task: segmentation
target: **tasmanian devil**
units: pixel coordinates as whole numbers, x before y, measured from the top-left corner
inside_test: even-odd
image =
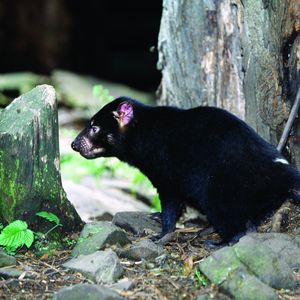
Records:
[[[244,122],[225,110],[212,107],[199,107],[186,110],[167,106],[153,107],[142,104],[135,100],[125,97],[120,97],[103,107],[91,120],[89,124],[72,143],[72,148],[88,159],[114,156],[140,169],[151,181],[158,191],[161,202],[162,231],[159,238],[174,230],[176,221],[185,205],[192,206],[206,215],[208,220],[219,233],[225,242],[234,241],[246,233],[249,226],[255,227],[269,214],[280,206],[287,198],[300,200],[300,174],[276,149],[257,134]]]

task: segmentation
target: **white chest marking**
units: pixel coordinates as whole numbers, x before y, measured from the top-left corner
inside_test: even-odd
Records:
[[[286,160],[281,158],[277,158],[272,161],[276,163],[288,164],[290,163]]]

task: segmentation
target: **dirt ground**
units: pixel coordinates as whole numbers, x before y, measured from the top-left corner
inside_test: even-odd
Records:
[[[132,288],[126,291],[119,293],[126,299],[135,300],[152,299],[166,300],[173,299],[196,299],[198,295],[208,292],[212,295],[216,295],[220,293],[217,286],[205,282],[205,278],[199,280],[195,273],[195,269],[200,260],[209,255],[212,250],[205,247],[204,240],[209,239],[214,240],[218,240],[218,235],[214,233],[205,225],[201,224],[200,227],[187,227],[178,230],[174,239],[165,245],[165,249],[167,253],[160,261],[153,262],[135,262],[124,260],[120,260],[125,270],[124,277],[133,282]],[[71,250],[55,251],[51,257],[46,255],[38,258],[31,251],[16,254],[17,264],[17,269],[23,271],[22,275],[17,278],[0,277],[0,299],[52,299],[54,293],[58,290],[63,287],[81,283],[93,283],[78,272],[68,272],[60,266],[69,259]],[[274,219],[280,219],[281,231],[293,234],[297,233],[297,228],[300,223],[300,208],[289,203],[281,209],[281,216],[266,221],[258,230],[262,232],[269,232],[274,224]],[[280,293],[280,299],[300,299],[300,291],[289,292],[285,291]],[[207,228],[206,230],[199,234],[199,230]],[[231,299],[227,296],[223,295],[223,299]],[[207,232],[206,236],[203,232]]]

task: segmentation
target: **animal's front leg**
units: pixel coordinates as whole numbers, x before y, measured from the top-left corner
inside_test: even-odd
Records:
[[[168,233],[172,232],[174,231],[176,226],[176,222],[178,218],[181,214],[183,206],[183,203],[174,198],[172,200],[168,197],[160,195],[161,205],[162,210],[161,214],[162,228],[162,232],[158,235],[154,236],[150,239],[155,240],[156,240],[160,239]]]

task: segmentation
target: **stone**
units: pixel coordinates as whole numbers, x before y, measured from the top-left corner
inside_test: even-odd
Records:
[[[70,107],[77,107],[85,109],[90,114],[96,113],[100,108],[102,106],[108,102],[121,95],[127,95],[136,99],[143,99],[146,103],[154,102],[153,96],[151,94],[142,92],[121,84],[104,81],[97,78],[89,77],[62,70],[54,70],[51,77],[59,93],[59,100]]]
[[[110,288],[117,291],[124,291],[129,290],[133,287],[134,283],[133,281],[128,278],[123,278],[118,281],[117,282],[110,285],[109,284],[109,288]]]
[[[97,283],[112,283],[121,277],[123,273],[123,269],[117,256],[116,253],[110,249],[105,251],[97,251],[91,254],[85,255],[80,255],[77,257],[75,257],[63,264],[63,267],[80,272],[91,280]]]
[[[120,300],[124,299],[124,298],[118,295],[118,293],[106,287],[101,286],[94,284],[78,284],[76,285],[62,288],[54,295],[53,300],[100,300],[98,299],[105,300]]]
[[[115,215],[112,222],[118,226],[138,236],[142,236],[146,235],[149,231],[153,233],[160,233],[162,229],[161,224],[160,222],[151,218],[151,213],[143,212],[119,212],[115,214]]]
[[[226,290],[232,295],[234,300],[245,300],[243,299],[252,300],[275,300],[280,299],[276,293],[276,291],[269,286],[260,281],[257,277],[246,273],[238,269],[234,271],[230,274],[228,279],[221,284],[221,288]]]
[[[13,266],[17,265],[16,264],[16,261],[15,257],[8,255],[2,250],[0,248],[0,267]]]
[[[262,243],[270,248],[274,252],[279,256],[284,259],[290,268],[300,268],[300,245],[297,241],[297,239],[286,234],[282,233],[268,233],[262,234],[256,233],[252,233],[250,236],[258,240]]]
[[[252,236],[245,236],[233,247],[237,257],[247,267],[249,272],[251,272],[264,283],[276,289],[291,289],[296,288],[298,284],[292,270],[288,265],[280,253],[273,252],[273,250]]]
[[[12,73],[0,74],[0,105],[6,105],[10,103],[13,99],[3,93],[4,91],[7,93],[12,94],[16,97],[31,90],[36,86],[45,82],[49,81],[49,78],[29,72],[16,72]]]
[[[87,223],[84,227],[81,233],[77,243],[72,252],[73,257],[81,254],[85,255],[93,253],[98,250],[104,249],[106,245],[114,245],[116,244],[122,246],[131,243],[127,237],[126,233],[120,228],[110,222],[104,221],[95,222]]]
[[[96,113],[100,106],[110,99],[101,99],[101,102],[93,93],[93,84],[89,83],[85,77],[71,72],[60,70],[55,70],[52,74],[52,79],[55,85],[59,92],[58,99],[66,105],[70,107],[75,107],[80,108],[87,109],[91,110],[91,114]]]
[[[222,294],[219,292],[216,294],[214,293],[211,295],[207,293],[200,295],[197,296],[196,300],[231,300],[232,298],[226,295]]]
[[[199,264],[199,268],[209,280],[216,284],[220,284],[226,280],[227,280],[230,273],[238,269],[246,273],[245,267],[242,264],[238,259],[234,251],[231,247],[225,247],[216,251],[210,256],[204,260]]]
[[[297,243],[289,236],[282,234],[256,234],[247,235],[241,238],[239,242],[233,246],[221,248],[213,253],[199,264],[199,268],[211,282],[218,285],[233,296],[236,299],[279,299],[275,289],[294,289],[300,287],[292,270],[292,264],[293,257],[286,257],[295,253],[296,260],[298,256],[297,249]]]
[[[20,277],[23,273],[23,271],[21,271],[15,268],[0,268],[0,277],[7,279],[8,278],[16,278]]]
[[[163,248],[161,245],[155,244],[152,240],[148,239],[146,239],[138,242],[134,244],[128,249],[122,249],[120,253],[119,251],[119,256],[123,258],[128,258],[126,259],[138,261],[143,259],[147,261],[148,261],[152,260],[159,256],[163,253]]]

